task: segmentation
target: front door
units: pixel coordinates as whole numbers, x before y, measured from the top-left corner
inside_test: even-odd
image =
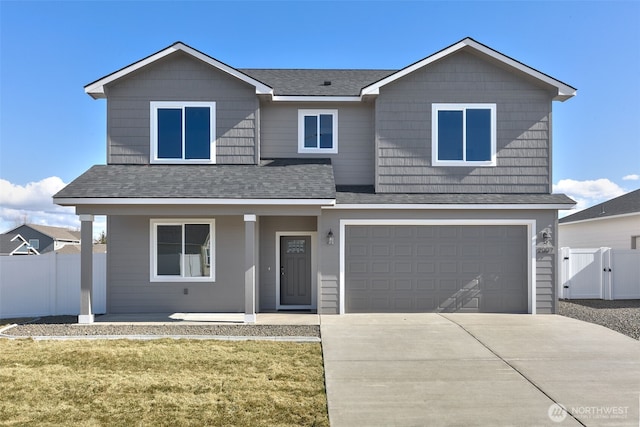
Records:
[[[280,236],[280,305],[285,306],[310,306],[312,302],[311,295],[311,236]]]

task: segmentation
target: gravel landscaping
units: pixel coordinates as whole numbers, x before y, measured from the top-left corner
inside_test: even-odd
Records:
[[[103,325],[96,323],[89,325],[78,325],[76,316],[55,316],[36,319],[19,319],[2,323],[18,323],[18,325],[3,331],[2,335],[17,337],[56,336],[119,336],[123,335],[138,336],[186,336],[271,337],[297,337],[320,338],[320,328],[316,325],[266,325],[220,324],[194,325],[180,324],[144,325],[129,324],[113,325]],[[617,300],[613,301],[597,300],[560,300],[557,314],[601,325],[633,338],[640,340],[640,300]]]
[[[640,340],[640,300],[616,300],[612,301],[600,300],[561,300],[559,303],[559,309],[558,314],[565,316],[592,323],[601,325],[630,337]]]
[[[180,324],[138,325],[134,324],[102,325],[96,323],[88,325],[77,325],[77,316],[54,316],[41,318],[21,323],[14,327],[4,330],[1,334],[16,337],[59,336],[118,336],[122,335],[137,336],[220,336],[237,337],[241,336],[250,337],[295,337],[320,338],[320,328],[316,325],[256,325],[234,324],[196,325]]]

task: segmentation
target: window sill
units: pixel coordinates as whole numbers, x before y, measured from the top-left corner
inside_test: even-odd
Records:
[[[432,167],[495,167],[497,166],[495,161],[480,161],[476,162],[454,161],[436,161],[432,162]]]
[[[299,148],[298,150],[298,154],[337,154],[338,152],[337,148],[326,149],[310,148]]]

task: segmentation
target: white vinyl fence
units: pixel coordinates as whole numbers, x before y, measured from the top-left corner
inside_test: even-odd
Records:
[[[80,310],[80,254],[59,254],[52,253],[38,256],[0,256],[0,318],[60,315],[78,315]],[[106,313],[106,254],[93,254],[93,312],[98,313]]]
[[[559,297],[567,299],[604,299],[608,300],[625,299],[640,299],[640,250],[625,250],[606,248],[561,248],[561,275]]]

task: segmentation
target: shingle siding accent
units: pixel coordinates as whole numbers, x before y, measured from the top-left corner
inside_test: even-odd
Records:
[[[550,121],[552,92],[469,53],[459,52],[382,88],[376,102],[376,160],[377,164],[376,191],[390,193],[549,193],[551,189],[549,169],[550,147]],[[431,111],[433,103],[495,103],[497,107],[497,167],[431,167]]]
[[[256,160],[256,147],[258,136],[256,131],[259,103],[253,87],[182,53],[175,53],[122,80],[111,84],[105,89],[108,98],[107,111],[108,155],[107,163],[112,164],[150,164],[150,101],[216,101],[216,162],[220,164],[254,164]]]

